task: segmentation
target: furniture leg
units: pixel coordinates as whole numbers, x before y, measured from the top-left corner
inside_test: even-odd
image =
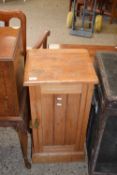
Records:
[[[28,160],[27,152],[28,138],[27,131],[24,131],[18,130],[18,133],[21,146],[23,156],[24,160],[24,161],[26,168],[30,169],[31,167],[31,165],[29,161]]]
[[[69,7],[69,11],[71,11],[72,4],[72,0],[70,0]]]

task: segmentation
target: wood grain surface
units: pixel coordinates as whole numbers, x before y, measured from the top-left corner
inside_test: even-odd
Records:
[[[87,50],[83,49],[64,49],[52,50],[48,49],[44,50],[39,50],[33,49],[29,51],[28,50],[27,59],[25,70],[24,83],[25,86],[29,86],[34,84],[39,85],[37,84],[52,83],[64,83],[89,82],[93,82],[97,83],[98,82],[93,66],[92,62],[90,58]]]

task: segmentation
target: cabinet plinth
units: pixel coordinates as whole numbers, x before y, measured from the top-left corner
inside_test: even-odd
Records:
[[[75,49],[70,49],[66,50],[62,49],[54,50],[38,50],[34,49],[28,52],[24,80],[24,85],[29,87],[30,96],[30,100],[32,119],[33,143],[33,151],[32,158],[33,162],[62,162],[84,160],[85,158],[85,153],[84,148],[86,131],[89,113],[93,90],[95,85],[98,81],[91,61],[87,51],[83,49],[73,50]]]

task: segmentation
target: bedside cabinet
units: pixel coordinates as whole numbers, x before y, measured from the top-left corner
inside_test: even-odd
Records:
[[[14,29],[10,27],[1,27],[0,30],[0,126],[3,127],[12,127],[16,129],[17,129],[20,141],[23,154],[26,167],[29,168],[31,167],[29,161],[28,163],[27,154],[27,138],[28,140],[27,133],[29,116],[28,112],[27,101],[27,95],[26,88],[23,87],[24,64],[24,58],[22,50],[22,44],[20,32],[20,28],[19,30]]]
[[[24,85],[29,87],[30,96],[30,100],[32,119],[33,145],[32,152],[32,162],[62,162],[84,160],[85,158],[85,153],[84,149],[86,132],[87,125],[90,108],[94,86],[98,81],[94,70],[92,62],[88,54],[87,50],[79,49],[68,49],[48,50],[50,49],[42,50],[38,50],[35,49],[28,51],[24,79]]]

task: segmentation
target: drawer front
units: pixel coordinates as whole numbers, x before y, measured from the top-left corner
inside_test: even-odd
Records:
[[[68,83],[70,84],[60,83],[62,84],[58,83],[59,84],[55,83],[57,84],[44,84],[40,86],[41,88],[41,93],[44,94],[72,94],[81,93],[82,89],[82,84]]]

